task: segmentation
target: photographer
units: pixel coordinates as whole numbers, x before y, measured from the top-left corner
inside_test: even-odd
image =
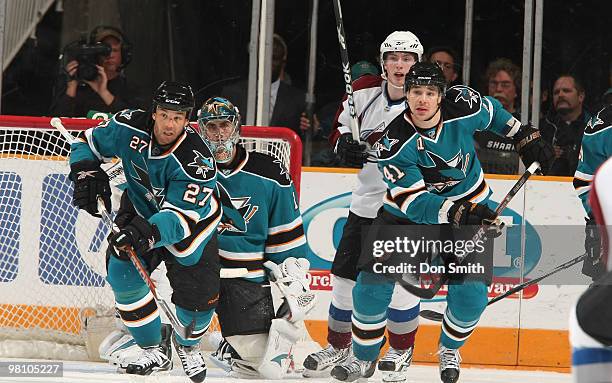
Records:
[[[555,159],[548,174],[560,176],[573,176],[577,166],[582,138],[586,125],[591,116],[584,108],[585,90],[577,78],[571,75],[560,75],[553,85],[553,107],[550,113],[540,121],[539,127],[543,139],[552,144],[555,152]]]
[[[123,70],[128,64],[131,58],[131,46],[122,33],[117,28],[106,26],[98,26],[92,30],[89,41],[80,41],[69,44],[64,48],[61,59],[62,67],[55,89],[55,97],[51,107],[50,114],[55,116],[76,117],[86,117],[90,111],[112,113],[128,108],[136,108],[140,106],[136,100],[134,90],[129,87]]]

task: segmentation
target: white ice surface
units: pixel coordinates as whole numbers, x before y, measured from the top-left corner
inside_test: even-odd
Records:
[[[192,382],[184,375],[180,365],[164,375],[150,376],[143,377],[116,373],[114,368],[104,363],[82,362],[64,362],[64,373],[62,378],[46,378],[42,377],[32,378],[17,377],[13,378],[5,377],[0,377],[0,382],[17,382],[21,383],[40,382],[49,382],[82,383],[107,382],[170,383],[188,383]],[[505,383],[515,382],[528,383],[568,383],[572,381],[570,374],[538,371],[502,370],[463,367],[461,371],[461,377],[459,383],[490,383],[494,382]],[[434,383],[439,382],[438,367],[431,365],[412,365],[410,369],[409,383]],[[250,379],[237,379],[228,377],[223,370],[215,368],[209,368],[205,382],[229,382],[258,383],[279,382],[281,381]],[[329,383],[333,380],[329,377],[305,379],[296,374],[283,381],[296,382],[319,383]],[[381,382],[381,374],[377,372],[368,382],[376,383]],[[9,361],[5,359],[1,361]]]

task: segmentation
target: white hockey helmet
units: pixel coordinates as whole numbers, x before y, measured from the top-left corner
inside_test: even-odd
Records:
[[[380,48],[380,63],[383,76],[385,75],[384,62],[383,55],[388,52],[406,52],[415,53],[417,56],[417,62],[421,61],[424,49],[417,36],[409,31],[395,31],[388,35],[381,45]]]

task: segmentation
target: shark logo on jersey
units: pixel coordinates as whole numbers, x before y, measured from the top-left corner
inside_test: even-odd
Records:
[[[244,218],[245,226],[244,230],[239,229],[231,222],[221,222],[218,227],[218,234],[221,234],[227,230],[232,232],[245,233],[248,229],[248,223],[258,210],[259,206],[250,204],[251,197],[247,196],[243,197],[230,198],[233,206],[242,216]]]
[[[151,202],[155,204],[158,210],[161,202],[165,197],[162,192],[155,192],[155,188],[151,184],[151,182],[147,170],[142,168],[138,166],[132,161],[131,163],[135,173],[132,178],[139,183],[146,191],[145,197],[147,201]],[[158,200],[159,196],[162,196],[161,200]]]
[[[127,120],[131,120],[132,114],[137,110],[132,110],[126,109],[120,113],[120,116],[126,119]]]
[[[158,204],[160,206],[162,205],[165,199],[165,189],[163,188],[159,188],[152,186],[153,192],[153,193]]]
[[[604,128],[604,120],[602,120],[599,116],[599,112],[597,115],[589,120],[587,125],[585,129],[585,132],[590,133],[594,133],[603,128]],[[598,125],[603,125],[599,128],[597,128]]]
[[[469,163],[470,157],[469,153],[464,157],[460,151],[448,161],[436,154],[425,149],[425,154],[434,166],[417,165],[419,166],[428,190],[440,192],[448,188],[452,188],[466,178],[466,171]]]
[[[289,181],[290,179],[289,174],[286,168],[283,163],[280,159],[275,159],[273,162],[279,166],[280,170],[280,175],[284,175],[287,180]]]
[[[209,170],[214,170],[214,163],[212,157],[206,157],[199,152],[200,151],[192,150],[195,155],[194,160],[187,165],[190,167],[196,167],[196,175],[201,175],[205,178]]]
[[[478,97],[477,93],[468,88],[461,88],[457,90],[461,91],[460,92],[457,96],[454,101],[456,102],[461,101],[468,103],[470,109],[472,109],[473,105],[473,103],[477,102],[478,98]]]
[[[389,133],[388,131],[374,144],[373,149],[380,155],[381,152],[386,151],[391,151],[392,147],[400,140],[392,138],[389,138],[388,133],[389,135]]]

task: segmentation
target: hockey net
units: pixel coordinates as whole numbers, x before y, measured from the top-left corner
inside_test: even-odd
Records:
[[[105,280],[105,254],[107,230],[99,219],[77,209],[71,204],[72,182],[67,179],[69,146],[60,133],[49,125],[50,118],[0,116],[0,356],[8,357],[65,359],[80,360],[95,358],[97,350],[87,350],[88,332],[99,317],[114,317],[114,302],[112,292]],[[299,193],[302,147],[298,136],[291,130],[284,128],[264,128],[243,126],[242,131],[243,143],[247,149],[269,154],[281,160],[289,170]],[[75,134],[94,125],[99,121],[78,119],[61,119],[67,129]],[[218,323],[214,322],[211,331],[218,330]]]

